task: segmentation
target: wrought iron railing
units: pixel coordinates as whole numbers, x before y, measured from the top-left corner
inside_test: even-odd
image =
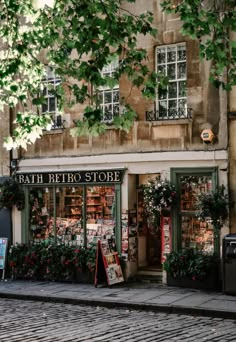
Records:
[[[50,117],[52,117],[52,122],[53,122],[52,126],[52,130],[58,129],[62,129],[65,128],[64,125],[64,121],[66,120],[62,120],[62,116],[61,115],[57,115],[54,114]]]
[[[146,121],[154,121],[169,120],[173,120],[188,119],[192,118],[192,108],[182,108],[174,109],[172,108],[168,110],[164,109],[148,111],[146,111]]]

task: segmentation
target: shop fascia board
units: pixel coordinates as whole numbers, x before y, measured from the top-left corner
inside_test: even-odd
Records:
[[[40,169],[45,168],[45,170],[49,170],[52,167],[63,170],[67,168],[68,169],[72,170],[74,166],[75,170],[77,170],[79,165],[81,169],[87,170],[91,169],[91,166],[94,170],[98,170],[102,167],[103,169],[107,163],[109,169],[112,163],[122,163],[122,165],[131,163],[148,162],[159,161],[163,162],[182,161],[204,161],[208,160],[213,161],[224,161],[228,160],[228,152],[225,150],[218,150],[216,151],[184,151],[158,152],[148,153],[144,152],[140,153],[118,154],[109,154],[85,156],[76,157],[72,156],[66,157],[61,157],[30,159],[21,159],[19,162],[19,167],[20,169],[24,168],[39,167]]]

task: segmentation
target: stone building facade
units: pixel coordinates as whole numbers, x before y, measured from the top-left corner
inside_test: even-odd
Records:
[[[51,219],[52,229],[61,230],[60,238],[69,240],[72,235],[83,244],[114,229],[118,249],[125,257],[128,263],[127,273],[130,278],[144,267],[152,272],[160,270],[165,247],[170,250],[188,246],[211,252],[215,249],[212,226],[200,224],[196,217],[192,199],[199,191],[210,191],[222,184],[227,188],[229,179],[232,187],[236,189],[234,177],[235,169],[234,165],[235,153],[233,133],[235,122],[233,117],[228,128],[229,99],[231,100],[230,109],[232,115],[236,110],[233,94],[229,96],[220,89],[214,88],[209,81],[210,62],[200,61],[199,56],[198,43],[181,34],[181,22],[177,15],[168,15],[162,12],[159,0],[137,0],[136,5],[126,4],[127,8],[135,14],[149,10],[154,12],[154,25],[159,30],[156,37],[139,37],[139,46],[148,50],[148,65],[150,69],[155,69],[162,65],[168,73],[174,72],[172,94],[155,101],[145,100],[138,89],[131,89],[128,81],[122,77],[119,86],[120,98],[129,94],[129,102],[136,111],[138,117],[129,133],[119,132],[111,125],[104,135],[73,138],[70,134],[70,129],[82,111],[80,105],[65,109],[64,126],[46,133],[25,151],[20,150],[12,154],[18,161],[17,173],[24,176],[22,181],[28,201],[24,212],[13,212],[13,242],[26,241],[33,238],[39,239],[49,232],[41,232],[37,225],[32,223],[32,195],[39,202],[45,199],[39,210]],[[140,185],[145,184],[149,177],[155,176],[175,182],[179,195],[178,209],[167,215],[161,229],[149,227],[143,215],[143,206]],[[1,150],[1,174],[9,175],[10,156],[6,151]],[[201,137],[202,130],[211,129],[215,137],[213,143],[204,143]],[[1,138],[9,129],[9,121],[4,113]],[[228,137],[230,133],[231,161],[228,168]],[[187,102],[178,110],[172,110],[181,99]],[[222,231],[222,235],[229,233],[229,227],[225,226]],[[87,180],[81,181],[84,172],[88,172]],[[185,57],[180,57],[179,51],[186,51]],[[186,190],[185,184],[192,188],[191,193]],[[232,232],[236,232],[236,225],[232,223]],[[95,206],[100,207],[102,214],[95,210]],[[174,63],[171,57],[173,51],[176,57]],[[186,93],[180,93],[180,88],[186,88]],[[122,177],[114,173],[122,170]],[[83,229],[83,240],[78,237]],[[180,74],[185,69],[186,77]],[[86,209],[82,206],[86,200]],[[94,211],[89,212],[90,205]],[[106,204],[101,209],[102,202]]]

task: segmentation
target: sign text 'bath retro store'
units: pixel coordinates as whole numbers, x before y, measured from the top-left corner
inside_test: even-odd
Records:
[[[17,174],[18,183],[27,185],[28,184],[52,184],[80,183],[84,184],[89,183],[121,183],[123,178],[124,170],[100,170],[96,171],[75,171],[59,172],[27,173],[21,173]]]

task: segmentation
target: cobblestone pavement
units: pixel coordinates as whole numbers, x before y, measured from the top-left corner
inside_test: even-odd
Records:
[[[145,341],[156,342],[160,341],[165,342],[188,342],[214,341],[221,342],[236,342],[236,321],[227,319],[204,317],[198,317],[174,314],[157,313],[140,311],[132,311],[124,309],[113,309],[65,304],[51,303],[47,303],[9,299],[0,299],[0,342],[39,342],[63,342],[67,341],[90,342],[100,341],[107,342],[132,342]]]

